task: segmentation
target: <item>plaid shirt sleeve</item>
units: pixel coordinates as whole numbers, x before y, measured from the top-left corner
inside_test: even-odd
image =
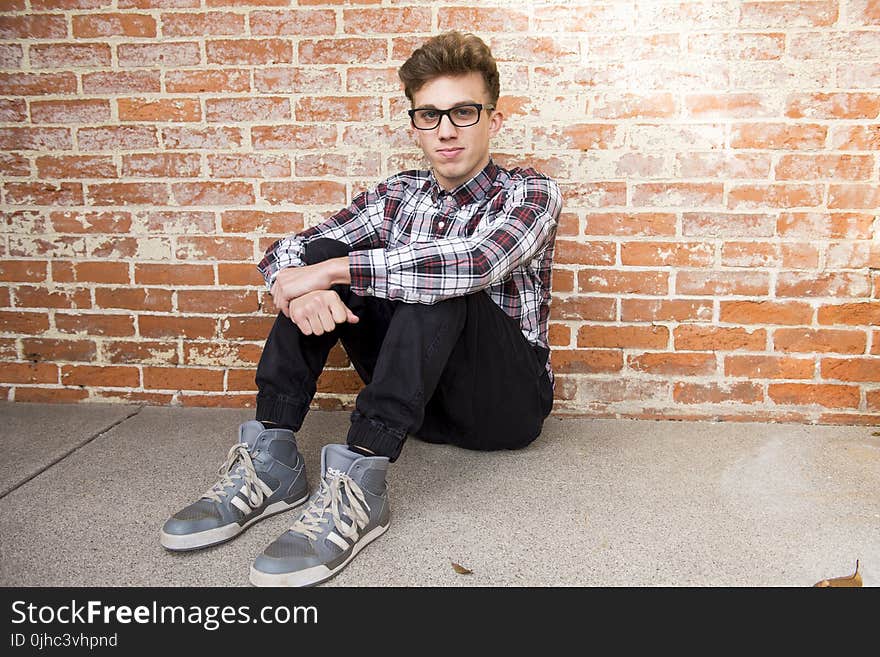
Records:
[[[355,249],[368,249],[379,248],[385,243],[387,227],[383,222],[384,216],[384,206],[388,189],[387,181],[374,188],[357,195],[349,206],[338,212],[320,224],[294,235],[280,239],[271,245],[257,266],[266,281],[267,289],[270,289],[279,271],[284,268],[304,266],[302,256],[305,246],[309,241],[320,238],[329,238],[343,242]]]
[[[428,242],[411,243],[392,249],[374,248],[349,254],[352,291],[363,296],[373,296],[406,302],[432,304],[448,298],[467,295],[486,288],[504,279],[516,268],[529,262],[547,243],[552,236],[561,210],[561,197],[557,183],[543,176],[526,176],[515,182],[507,192],[503,207],[492,215],[490,210],[485,218],[471,235],[436,239]]]

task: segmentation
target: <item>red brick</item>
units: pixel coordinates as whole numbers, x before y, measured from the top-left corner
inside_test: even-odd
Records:
[[[876,118],[880,112],[880,95],[869,93],[840,93],[797,93],[789,95],[786,106],[786,116],[793,118],[830,119],[871,119]]]
[[[239,205],[251,205],[255,202],[252,185],[242,182],[217,183],[213,182],[198,182],[196,183],[180,183],[172,184],[172,193],[178,205],[195,205],[216,206]]]
[[[62,40],[67,38],[67,23],[64,15],[52,14],[32,14],[28,15],[0,16],[0,39],[58,39]],[[5,1],[2,6],[4,11],[14,10]],[[23,6],[18,10],[24,10]]]
[[[752,185],[735,185],[731,187],[728,196],[728,207],[735,209],[759,209],[767,207],[787,208],[817,206],[822,204],[823,198],[823,189],[820,185],[796,184],[754,184]]]
[[[570,327],[562,324],[550,324],[548,328],[548,338],[549,344],[553,347],[566,347],[570,344],[572,335]]]
[[[184,290],[178,292],[178,310],[185,313],[212,313],[216,314],[229,313],[251,313],[259,310],[259,301],[256,292],[249,290]]]
[[[633,204],[639,206],[681,206],[691,208],[695,206],[714,205],[722,205],[723,184],[719,183],[649,183],[633,185]]]
[[[199,44],[195,42],[166,42],[159,43],[122,43],[117,46],[117,55],[119,66],[123,68],[157,68],[161,69],[191,66],[197,66],[202,64]]]
[[[649,326],[606,326],[584,325],[578,330],[577,341],[578,347],[601,348],[651,348],[658,349],[667,347],[669,339],[669,330],[664,326],[655,325]]]
[[[536,126],[533,130],[533,141],[536,148],[543,149],[570,149],[586,151],[590,150],[611,148],[616,143],[617,127],[609,124],[579,124],[575,123],[549,127]]]
[[[554,263],[559,264],[598,265],[613,265],[615,261],[615,252],[616,248],[613,242],[576,242],[568,240],[556,240],[554,254]]]
[[[269,203],[275,204],[282,203],[294,203],[300,205],[327,205],[340,206],[345,203],[345,184],[331,181],[288,181],[290,182],[264,183],[260,184],[260,195]]]
[[[552,275],[552,288],[554,292],[571,292],[575,291],[574,284],[575,283],[574,272],[568,270],[554,269]]]
[[[168,71],[165,75],[165,82],[167,93],[196,93],[245,92],[250,91],[250,72],[245,69],[213,69],[209,70],[196,70]]]
[[[211,343],[198,342],[196,343],[184,343],[183,347],[184,357],[184,363],[190,365],[233,367],[251,366],[256,365],[260,358],[262,346],[254,344],[237,344],[225,342],[221,343],[209,342]]]
[[[226,233],[264,233],[289,235],[294,234],[303,230],[304,224],[303,214],[298,212],[266,212],[258,210],[243,210],[241,211],[226,211],[221,214],[221,223],[222,231]]]
[[[199,368],[177,367],[156,367],[144,366],[143,371],[144,389],[222,391],[224,372],[220,370],[215,370]]]
[[[598,96],[592,106],[592,116],[596,118],[617,120],[635,118],[663,118],[672,117],[677,114],[677,106],[674,95],[670,93],[661,93],[650,95],[626,94],[613,94],[607,93]]]
[[[780,236],[789,237],[800,237],[814,239],[871,239],[875,215],[868,213],[832,213],[814,212],[812,213],[781,213],[777,222],[777,232]]]
[[[552,357],[554,372],[561,374],[586,374],[618,372],[623,368],[623,359],[622,352],[617,349],[606,350],[601,348],[578,350],[554,350]]]
[[[303,97],[297,101],[294,109],[296,120],[309,122],[356,121],[371,121],[381,118],[383,113],[381,99],[376,97],[359,97]]]
[[[259,97],[257,98],[237,98],[207,99],[206,104],[206,121],[211,122],[259,121],[278,120],[291,120],[290,101],[285,98]]]
[[[812,150],[825,147],[827,135],[827,127],[821,125],[805,124],[770,123],[745,123],[731,125],[730,143],[732,148],[799,150]]]
[[[177,248],[175,252],[175,257],[182,260],[189,259],[203,260],[207,259],[214,260],[243,260],[252,261],[254,248],[252,239],[245,237],[224,236],[220,237],[198,236],[191,237],[178,237],[177,242]]]
[[[242,316],[244,317],[232,317],[224,318],[221,323],[221,337],[225,339],[234,340],[264,340],[268,335],[275,321],[275,317]]]
[[[36,158],[37,174],[42,178],[117,178],[116,164],[111,156],[45,156]]]
[[[813,309],[808,303],[795,301],[784,302],[768,301],[722,301],[720,303],[720,321],[724,323],[743,324],[760,324],[803,325],[810,324],[813,316]]]
[[[358,35],[367,34],[387,34],[428,32],[431,28],[431,9],[426,7],[387,8],[377,9],[347,9],[343,11],[342,22],[345,32]]]
[[[713,303],[711,299],[705,300],[670,299],[638,299],[622,298],[621,303],[621,321],[628,322],[640,322],[673,321],[679,322],[692,321],[711,321],[713,313]]]
[[[255,90],[264,93],[326,93],[336,90],[342,90],[342,79],[339,72],[332,70],[316,69],[309,67],[280,66],[254,69],[254,80]],[[359,71],[364,69],[348,68],[348,75],[352,76],[352,71]]]
[[[44,128],[10,127],[8,128],[0,128],[0,149],[21,151],[26,150],[72,150],[73,143],[71,130],[64,128]]]
[[[798,358],[787,356],[758,356],[733,355],[725,357],[725,376],[732,376],[747,377],[753,379],[812,379],[816,363],[810,358]]]
[[[880,150],[880,124],[875,124],[871,125],[837,125],[833,126],[830,140],[832,148],[840,150],[850,150],[873,151]]]
[[[85,14],[72,16],[72,29],[74,38],[88,38],[122,36],[129,37],[157,37],[156,20],[150,15],[126,13],[109,13],[107,14]]]
[[[174,365],[178,364],[177,351],[177,342],[154,342],[126,340],[114,340],[109,342],[105,342],[101,349],[104,359],[112,363],[137,363],[143,365]]]
[[[166,264],[135,263],[134,282],[138,285],[159,285],[172,286],[205,285],[209,286],[214,284],[214,274],[212,265]]]
[[[95,342],[91,340],[75,340],[32,338],[22,339],[22,348],[24,359],[31,361],[83,361],[88,362],[95,359],[97,351]]]
[[[134,334],[134,322],[132,317],[128,315],[113,315],[105,313],[93,314],[83,314],[67,315],[56,312],[55,317],[55,324],[58,330],[63,333],[83,333],[88,335],[111,336],[129,336]]]
[[[7,383],[24,383],[28,384],[45,383],[49,383],[54,384],[58,382],[58,368],[56,365],[47,363],[20,363],[0,362],[0,381]]]
[[[0,153],[0,168],[3,172],[5,177],[9,178],[14,177],[29,177],[31,173],[30,161],[26,158],[22,156],[6,153]]]
[[[767,332],[763,329],[754,329],[750,331],[744,328],[727,328],[712,326],[684,325],[675,328],[673,333],[675,350],[700,351],[734,351],[738,350],[761,351],[765,349],[767,341]]]
[[[41,282],[46,280],[47,272],[47,263],[43,261],[27,260],[7,260],[0,261],[0,281],[7,282]]]
[[[190,98],[174,98],[156,99],[134,98],[119,98],[117,102],[120,121],[147,122],[196,122],[202,119],[200,103],[198,99]]]
[[[212,339],[217,336],[217,319],[208,317],[187,317],[152,315],[138,315],[138,322],[140,336],[151,338],[168,338],[183,337],[193,339],[199,338]]]
[[[214,408],[255,408],[255,396],[252,394],[210,394],[206,395],[190,394],[185,391],[177,397],[182,406],[187,407]]]
[[[880,411],[880,389],[876,390],[866,392],[867,410]],[[880,424],[880,416],[877,416],[877,423]]]
[[[111,50],[109,45],[100,43],[84,44],[58,43],[54,44],[32,44],[29,49],[31,69],[82,68],[109,68],[111,64]]]
[[[796,59],[810,59],[831,60],[840,59],[861,60],[873,58],[876,54],[876,31],[847,29],[847,30],[820,32],[796,32],[791,34],[789,38],[788,55]]]
[[[245,34],[245,15],[220,11],[209,11],[197,13],[165,13],[161,15],[163,37],[169,37],[192,36],[196,37],[207,36],[241,36]],[[254,12],[251,15],[251,21],[262,12]],[[256,35],[261,32],[252,32]]]
[[[809,243],[737,242],[727,242],[722,245],[721,257],[723,266],[749,267],[782,267],[796,269],[805,268],[816,268],[818,264],[818,247]]]
[[[730,402],[752,404],[764,402],[763,389],[760,384],[741,381],[736,382],[712,383],[690,383],[676,382],[673,389],[673,398],[675,402],[685,404],[715,404]]]
[[[309,40],[305,39],[300,41],[298,53],[300,64],[348,64],[355,62],[360,65],[385,62],[387,55],[386,39],[350,38],[335,38],[331,39]]]
[[[613,269],[580,269],[578,273],[578,289],[579,293],[664,295],[668,293],[669,273],[659,271],[624,271]]]
[[[84,99],[82,100],[38,101],[31,101],[31,114],[32,122],[36,124],[43,123],[96,123],[109,120],[111,116],[110,104],[108,100],[98,99]]]
[[[85,309],[92,308],[90,290],[83,288],[57,289],[50,290],[44,287],[20,285],[13,288],[17,307],[26,308],[70,308]]]
[[[776,297],[866,297],[870,290],[870,282],[867,273],[843,272],[825,272],[819,273],[805,272],[780,272],[777,279],[776,290]]]
[[[682,213],[682,234],[688,236],[715,237],[772,237],[775,232],[776,216],[767,214],[738,214],[716,213],[686,213]]]
[[[600,32],[594,36],[592,34],[587,45],[589,60],[594,61],[612,60],[623,61],[653,60],[665,57],[681,57],[680,38],[678,34],[620,35],[607,35]]]
[[[213,41],[205,41],[205,48],[209,64],[278,64],[289,63],[293,61],[293,51],[290,41],[283,39],[220,39]]]
[[[805,180],[828,179],[863,180],[870,179],[874,165],[874,157],[865,155],[794,154],[782,156],[776,168],[776,180]]]
[[[227,380],[226,389],[229,391],[250,391],[256,394],[257,390],[255,380],[256,368],[248,369],[229,369],[227,375]]]
[[[864,414],[850,413],[824,413],[819,416],[818,422],[822,424],[836,424],[852,426],[863,425],[872,426],[876,426],[880,425],[880,415],[869,413]]]
[[[679,376],[701,376],[714,374],[716,370],[716,360],[714,354],[708,353],[687,353],[656,352],[627,356],[627,364],[630,369],[641,372],[658,375]]]
[[[89,397],[89,391],[79,388],[60,388],[56,387],[46,388],[20,387],[15,389],[15,402],[44,403],[73,403],[81,401]]]
[[[146,126],[133,126],[111,126],[96,128],[78,128],[77,133],[80,151],[103,151],[116,152],[120,150],[132,150],[158,148],[159,144],[156,127]]]
[[[627,235],[648,236],[665,235],[670,236],[675,235],[675,214],[643,212],[643,213],[623,214],[613,212],[607,213],[587,214],[584,235],[611,235],[622,236]]]
[[[95,262],[83,261],[76,261],[70,263],[70,280],[64,282],[82,282],[112,284],[129,284],[129,263],[100,261]],[[53,261],[53,278],[57,283],[60,277],[57,269],[60,263],[59,261]]]
[[[0,93],[11,95],[32,96],[42,95],[73,94],[77,91],[75,74],[69,73],[50,73],[44,74],[15,72],[17,73],[0,73]]]
[[[285,155],[264,155],[248,153],[249,154],[228,154],[208,155],[208,161],[209,175],[213,178],[269,178],[290,177],[291,172],[290,159]]]
[[[796,329],[777,329],[773,334],[774,349],[778,351],[793,352],[811,352],[862,354],[866,351],[867,335],[864,331],[848,330],[818,329],[798,328]]]
[[[841,359],[837,358],[821,358],[821,375],[823,379],[864,382],[875,382],[880,381],[880,358],[870,357]]]
[[[166,185],[158,183],[109,183],[105,184],[88,184],[88,194],[91,205],[167,205],[169,202]]]
[[[880,207],[880,184],[873,183],[871,184],[845,184],[837,185],[833,184],[829,186],[828,203],[828,208],[865,209],[875,209]]]
[[[49,216],[52,223],[52,229],[58,233],[127,233],[131,228],[131,215],[126,212],[78,212],[74,210],[69,210],[65,212],[52,212]]]
[[[412,146],[412,135],[403,130],[393,130],[387,126],[380,126],[361,125],[354,127],[344,128],[342,142],[345,146],[353,146],[373,149],[378,142],[391,148],[406,148]]]
[[[6,203],[10,205],[36,205],[40,206],[75,205],[83,205],[82,185],[78,183],[60,183],[56,184],[40,182],[23,182],[21,183],[5,183]]]
[[[818,384],[788,384],[769,384],[768,389],[768,397],[777,404],[801,405],[819,405],[829,408],[858,408],[860,401],[860,395],[858,386],[824,385]]]
[[[719,153],[689,152],[676,154],[676,163],[681,176],[688,178],[721,178],[725,179],[736,178],[763,179],[769,176],[771,165],[771,156],[766,153],[740,153],[728,151]]]
[[[826,267],[830,269],[855,269],[859,268],[880,269],[880,243],[873,241],[855,241],[851,240],[838,243],[829,243],[826,253]],[[877,271],[871,271],[873,276]]]
[[[880,325],[880,302],[869,302],[848,303],[820,306],[817,320],[819,324],[847,324],[851,326],[875,326]]]
[[[75,365],[62,365],[61,370],[61,381],[62,385],[97,387],[138,387],[140,380],[139,372],[136,367]]]
[[[711,266],[714,261],[714,246],[707,242],[623,242],[621,246],[621,264],[631,266],[671,266],[700,267]]]
[[[161,153],[122,155],[122,170],[123,176],[136,178],[145,177],[195,177],[200,174],[201,158],[199,154]]]
[[[239,128],[224,127],[212,128],[214,127],[198,128],[188,127],[184,128],[163,128],[163,140],[166,148],[173,149],[221,150],[240,147],[243,142],[242,132]]]
[[[566,204],[575,207],[591,207],[622,206],[626,205],[626,184],[614,182],[588,182],[584,183],[561,183],[559,186]]]
[[[687,44],[688,52],[697,55],[710,58],[756,60],[767,60],[780,59],[785,51],[785,35],[780,33],[709,33],[707,34],[695,34],[688,37]]]
[[[286,150],[323,149],[335,145],[336,139],[336,127],[331,125],[316,125],[312,126],[253,126],[252,131],[252,140],[255,150]]]
[[[250,24],[251,34],[275,36],[285,35],[298,36],[333,35],[336,30],[336,14],[332,9],[304,10],[286,9],[282,11],[250,11]]]
[[[218,284],[223,286],[227,285],[238,286],[264,286],[264,280],[262,276],[253,264],[218,263]]]
[[[614,320],[616,316],[616,301],[612,298],[602,298],[590,296],[576,296],[572,297],[553,297],[550,309],[550,317],[554,320],[610,321]]]
[[[49,319],[45,312],[35,312],[11,311],[0,310],[0,333],[23,333],[27,335],[34,335],[49,330]],[[9,305],[8,300],[5,305]]]
[[[685,106],[688,116],[699,118],[751,118],[772,117],[778,114],[770,98],[762,94],[740,92],[742,93],[716,94],[694,94],[685,96]]]
[[[0,122],[6,123],[9,122],[23,122],[27,120],[27,107],[24,99],[0,99]]]
[[[147,393],[138,391],[124,390],[98,390],[92,392],[91,400],[96,401],[119,401],[131,404],[143,404],[159,406],[170,406],[174,398],[173,394]]]
[[[95,288],[95,302],[98,307],[107,309],[114,308],[137,310],[163,311],[167,312],[171,310],[171,303],[172,291],[167,289],[151,288],[147,289],[137,288]]]
[[[0,44],[0,67],[10,70],[23,69],[24,52],[22,46],[17,44]],[[2,392],[0,392],[0,398],[2,398]]]
[[[676,286],[675,293],[679,295],[731,295],[764,296],[769,295],[769,274],[765,272],[742,272],[726,271],[679,271],[676,276]]]

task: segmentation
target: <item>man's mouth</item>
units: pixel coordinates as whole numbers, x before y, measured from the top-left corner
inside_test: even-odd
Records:
[[[453,148],[436,149],[437,154],[442,157],[447,158],[452,158],[465,149],[458,147]]]

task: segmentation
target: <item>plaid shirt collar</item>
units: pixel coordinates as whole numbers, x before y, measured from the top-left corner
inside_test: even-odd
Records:
[[[481,171],[468,181],[449,192],[442,189],[435,178],[433,170],[429,171],[429,176],[421,190],[426,193],[430,193],[432,201],[436,203],[443,196],[450,196],[456,207],[462,207],[470,203],[476,202],[482,199],[495,182],[499,169],[491,158]]]

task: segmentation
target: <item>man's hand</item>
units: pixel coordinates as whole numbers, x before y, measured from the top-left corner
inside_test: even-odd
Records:
[[[348,266],[348,256],[332,259],[313,265],[298,267],[290,267],[283,269],[277,274],[270,291],[277,309],[287,315],[286,309],[290,306],[291,301],[308,293],[319,290],[328,290],[333,284],[350,284],[350,276]]]
[[[304,335],[319,335],[334,330],[337,324],[346,323],[357,323],[359,319],[342,301],[338,294],[332,290],[317,290],[298,297],[290,302],[289,307],[286,312],[282,310],[299,328]]]

